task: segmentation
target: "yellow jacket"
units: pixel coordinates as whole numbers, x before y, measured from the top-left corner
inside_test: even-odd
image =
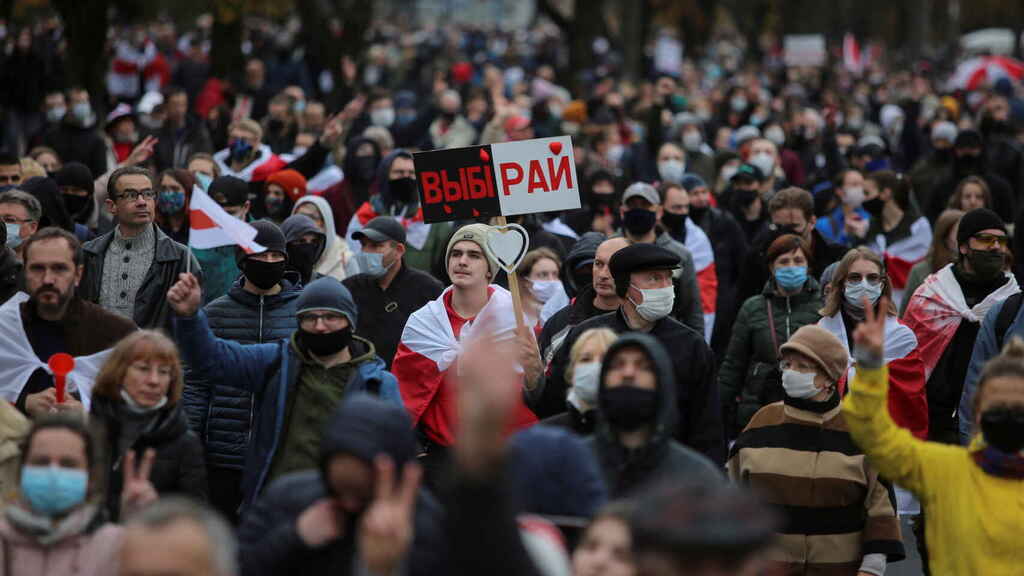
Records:
[[[843,403],[843,412],[852,437],[884,477],[914,493],[926,509],[926,527],[930,569],[935,576],[955,575],[960,576],[974,575],[995,576],[1024,573],[1024,481],[988,475],[974,462],[967,448],[923,441],[913,437],[910,432],[895,425],[887,410],[888,374],[885,367],[875,370],[859,368]]]

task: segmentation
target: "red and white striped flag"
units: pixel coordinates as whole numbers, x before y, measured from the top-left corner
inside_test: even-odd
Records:
[[[850,72],[854,74],[862,74],[864,69],[864,59],[862,58],[861,49],[855,37],[852,33],[847,33],[844,37],[842,46],[844,67]]]
[[[194,186],[190,203],[190,225],[189,246],[202,249],[212,248],[229,245],[237,245],[247,253],[258,253],[267,249],[253,240],[258,233],[255,228],[229,214],[203,190],[199,186]]]

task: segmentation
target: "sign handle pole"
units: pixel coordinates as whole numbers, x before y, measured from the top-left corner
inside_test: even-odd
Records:
[[[522,302],[517,272],[513,271],[507,272],[510,290],[512,297],[517,329],[522,329],[525,325],[522,310]],[[507,225],[506,216],[497,216],[496,218],[498,225],[503,226]]]
[[[186,274],[190,274],[191,263],[192,257],[192,249],[190,243],[187,247],[186,273]]]

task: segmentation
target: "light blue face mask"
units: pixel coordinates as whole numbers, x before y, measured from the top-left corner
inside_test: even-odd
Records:
[[[866,296],[873,307],[880,297],[883,288],[882,283],[872,286],[865,279],[858,283],[854,283],[847,281],[844,296],[848,305],[858,310],[863,309],[863,300]]]
[[[22,243],[22,239],[20,235],[20,223],[5,223],[6,232],[7,236],[6,241],[6,246],[12,249],[16,249]]]
[[[806,266],[789,266],[787,267],[780,267],[775,270],[774,276],[779,287],[787,291],[793,291],[802,287],[807,279],[807,270]]]
[[[194,175],[199,185],[204,192],[208,192],[210,185],[212,181],[212,178],[206,174],[197,172]]]
[[[61,514],[82,503],[85,499],[88,482],[88,476],[85,470],[66,468],[55,466],[24,466],[21,475],[21,491],[23,497],[33,511],[49,516]]]
[[[359,271],[373,278],[379,278],[385,276],[392,265],[383,266],[383,255],[379,253],[371,253],[363,251],[356,254],[356,260],[359,267]]]

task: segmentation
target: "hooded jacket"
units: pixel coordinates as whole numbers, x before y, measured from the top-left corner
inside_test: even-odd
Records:
[[[94,123],[84,127],[74,124],[70,113],[65,116],[63,121],[43,136],[43,144],[55,150],[63,163],[76,161],[86,165],[94,176],[104,174],[108,171],[106,152],[106,145]]]
[[[655,323],[648,333],[666,349],[671,351],[675,389],[670,397],[676,408],[677,418],[674,430],[676,440],[698,451],[717,463],[725,463],[725,447],[719,398],[714,376],[715,369],[713,356],[702,335],[671,317],[665,317]],[[569,352],[579,336],[591,328],[607,328],[618,334],[625,334],[633,331],[620,306],[619,310],[591,318],[574,327],[554,356],[543,379],[545,388],[550,382],[563,383],[569,362]]]
[[[324,484],[323,471],[332,456],[341,454],[352,455],[370,465],[377,455],[388,455],[396,465],[396,479],[401,477],[400,468],[415,458],[415,439],[410,421],[402,407],[362,394],[353,394],[341,402],[324,431],[321,443],[321,470],[312,470],[286,475],[275,481],[247,514],[238,531],[242,576],[268,576],[277,574],[342,575],[360,575],[355,535],[360,517],[348,519],[343,537],[318,549],[306,548],[296,529],[297,520],[303,511],[322,498],[331,497],[330,488]],[[414,534],[405,566],[410,576],[447,574],[447,546],[443,530],[444,515],[439,503],[422,487],[418,494],[413,518]]]
[[[593,453],[582,438],[562,428],[542,425],[538,425],[519,431],[508,440],[508,474],[514,508],[519,513],[567,517],[590,518],[604,505],[608,497],[604,479]]]
[[[280,228],[285,237],[286,243],[291,243],[296,241],[306,234],[314,234],[323,239],[320,251],[314,263],[308,282],[303,282],[304,285],[322,276],[316,269],[316,264],[323,256],[326,250],[327,237],[324,232],[318,229],[312,219],[304,215],[293,215],[285,219]],[[288,268],[302,275],[304,271],[299,269],[296,264],[289,259]]]
[[[651,424],[649,437],[642,447],[631,450],[621,444],[618,431],[599,413],[596,435],[586,440],[597,456],[605,477],[610,496],[616,498],[632,495],[661,481],[686,482],[717,484],[724,483],[725,478],[715,464],[699,453],[672,440],[677,419],[673,367],[664,347],[650,335],[634,333],[621,336],[609,349],[602,364],[601,381],[598,393],[598,406],[605,407],[607,400],[606,376],[610,365],[608,361],[625,348],[639,348],[650,360],[656,375],[657,411]]]
[[[152,448],[157,452],[149,480],[160,495],[180,494],[202,501],[206,500],[208,491],[203,447],[195,433],[190,430],[181,402],[161,408],[141,433],[132,443],[129,449],[141,454],[148,448]],[[105,450],[107,490],[105,500],[109,518],[113,521],[119,520],[123,477],[124,453],[118,450],[122,422],[121,411],[125,409],[124,401],[96,395],[92,400],[90,419],[101,424],[106,433],[107,446]]]
[[[42,210],[42,216],[39,222],[39,228],[54,226],[75,234],[75,225],[65,206],[60,194],[56,181],[51,178],[43,177],[33,177],[22,183],[19,188],[35,197],[40,203]]]
[[[718,374],[718,383],[724,419],[727,426],[727,437],[733,438],[742,430],[753,415],[763,406],[782,399],[781,374],[778,370],[779,356],[774,344],[783,345],[800,327],[817,323],[820,318],[819,310],[822,306],[818,283],[812,278],[808,278],[800,292],[787,298],[776,294],[774,281],[766,283],[761,294],[745,301],[738,313],[727,352]],[[775,333],[774,341],[769,328],[767,306],[771,306]]]
[[[292,210],[294,215],[302,204],[313,204],[319,212],[324,224],[326,247],[317,262],[316,272],[324,276],[330,276],[340,281],[350,275],[354,264],[352,252],[345,241],[336,234],[332,232],[335,228],[334,217],[331,208],[326,199],[318,196],[307,195],[297,200]]]
[[[392,216],[405,226],[407,237],[406,264],[414,268],[428,272],[432,271],[435,264],[442,265],[452,224],[448,222],[430,224],[424,223],[419,201],[418,194],[407,204],[403,204],[392,196],[389,179],[390,168],[398,157],[411,158],[409,151],[397,149],[385,157],[378,168],[375,183],[376,194],[360,206],[347,227],[346,240],[354,254],[361,252],[361,244],[352,237],[353,233],[363,228],[369,221],[378,216]]]
[[[251,394],[221,382],[201,382],[190,372],[182,398],[192,430],[199,434],[206,448],[207,460],[212,467],[240,470],[244,467],[246,447],[250,439],[256,411]],[[295,303],[303,288],[296,273],[289,270],[281,281],[282,289],[278,294],[259,296],[243,290],[244,278],[239,278],[228,293],[204,306],[210,327],[217,337],[245,344],[271,342],[289,337],[297,327]]]
[[[248,508],[264,486],[277,450],[287,433],[284,429],[290,396],[295,393],[304,361],[295,336],[270,343],[244,345],[214,337],[209,327],[205,311],[201,310],[193,317],[175,317],[173,334],[185,360],[203,382],[224,382],[253,393],[257,410],[246,455],[242,487],[244,497],[242,509]],[[353,359],[360,359],[350,381],[344,384],[345,394],[368,391],[399,406],[402,402],[395,377],[385,370],[384,362],[377,357],[372,343],[355,335],[351,345]]]

